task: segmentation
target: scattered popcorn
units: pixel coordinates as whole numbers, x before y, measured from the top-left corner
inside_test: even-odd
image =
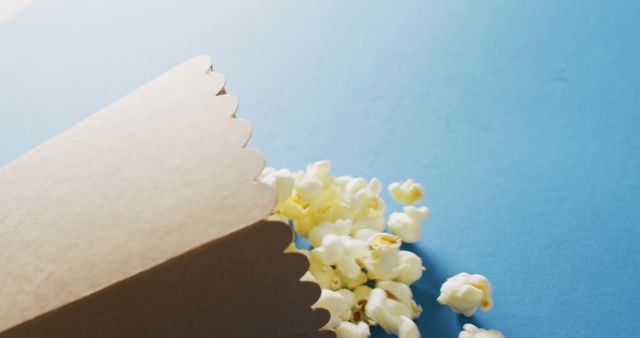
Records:
[[[329,186],[333,183],[335,179],[331,173],[331,169],[332,165],[329,161],[323,160],[325,161],[319,161],[314,163],[307,166],[307,172],[308,176],[320,182],[325,187]]]
[[[277,202],[276,209],[284,203],[292,194],[295,183],[295,179],[293,174],[289,170],[285,169],[276,170],[272,168],[266,168],[258,179],[263,183],[268,185],[272,187],[276,190]]]
[[[384,230],[384,218],[382,213],[374,212],[370,212],[369,215],[361,217],[356,219],[352,231],[354,233],[361,230],[374,230],[380,232]]]
[[[341,286],[342,288],[353,289],[364,284],[368,282],[368,278],[367,274],[361,271],[354,278],[350,278],[344,274],[340,271],[337,271],[337,274],[341,281]]]
[[[313,306],[313,308],[323,308],[330,312],[330,321],[321,329],[333,329],[342,323],[343,320],[348,320],[351,316],[351,307],[355,299],[354,294],[350,291],[345,289],[341,289],[337,291],[334,291],[323,289],[319,300]]]
[[[374,235],[379,233],[381,231],[374,229],[369,228],[365,228],[363,229],[357,230],[354,234],[354,238],[357,239],[366,241]]]
[[[320,196],[323,190],[323,186],[321,182],[305,177],[295,183],[297,195],[301,201],[307,205]]]
[[[413,321],[406,317],[400,317],[400,321],[401,321],[399,326],[398,333],[399,338],[420,338],[421,336],[419,330],[417,326]]]
[[[491,290],[491,286],[487,278],[481,275],[477,274],[460,273],[448,279],[442,286],[440,291],[440,295],[437,300],[440,304],[447,305],[456,313],[460,313],[468,317],[474,314],[478,305],[485,312],[490,310],[492,306]]]
[[[389,228],[392,232],[394,234],[400,237],[405,243],[415,243],[419,240],[421,233],[420,222],[428,217],[428,208],[424,207],[418,208],[414,206],[405,206],[403,213],[394,212],[390,215],[388,223]]]
[[[323,264],[316,255],[309,255],[310,266],[309,271],[316,280],[322,289],[337,290],[341,288],[343,283],[341,279],[333,267]]]
[[[366,316],[365,308],[367,304],[370,294],[373,289],[368,286],[364,285],[359,285],[353,289],[355,299],[354,303],[352,307],[352,321],[357,322],[363,322],[371,324],[372,321]]]
[[[363,258],[367,253],[367,247],[364,241],[357,240],[347,236],[340,236],[329,234],[322,240],[322,245],[312,250],[311,254],[316,256],[323,264],[336,266],[337,270],[344,274],[349,278],[356,278],[362,270],[356,260]]]
[[[472,324],[465,324],[463,327],[463,331],[460,332],[458,337],[461,338],[504,338],[504,335],[500,331],[494,330],[487,330],[479,328]]]
[[[412,316],[411,318],[416,318],[421,314],[422,310],[416,303],[413,299],[413,295],[411,290],[409,286],[405,284],[399,282],[387,281],[380,281],[376,283],[376,287],[385,291],[390,298],[398,301],[404,305],[411,310]]]
[[[342,322],[335,330],[337,338],[366,338],[370,337],[370,332],[369,327],[366,323],[360,322],[356,324],[349,322]]]
[[[410,308],[398,301],[391,298],[385,290],[377,288],[371,291],[367,304],[365,308],[366,315],[383,328],[388,333],[399,334],[401,324],[404,322],[403,317],[408,319],[412,318],[413,314]]]
[[[329,234],[345,236],[351,234],[352,225],[350,220],[339,220],[335,222],[324,221],[311,229],[308,236],[309,241],[311,245],[315,247],[320,246],[324,237]]]
[[[395,325],[393,319],[389,314],[390,308],[387,302],[389,300],[385,291],[381,289],[375,289],[371,291],[365,307],[365,315],[375,323],[379,325],[388,333],[392,332],[397,330],[397,325]],[[407,315],[410,315],[410,311],[406,309]]]
[[[369,238],[367,243],[370,250],[370,255],[365,261],[365,265],[367,269],[370,279],[379,280],[391,280],[395,278],[399,275],[399,255],[401,243],[401,239],[399,237],[386,233],[377,233]]]
[[[399,257],[398,276],[394,279],[400,282],[408,285],[412,284],[421,278],[425,267],[423,266],[422,259],[412,252],[406,251],[400,251],[398,254]]]
[[[412,205],[418,203],[422,199],[424,195],[424,191],[421,185],[413,180],[409,179],[402,183],[393,183],[389,185],[388,189],[395,201],[401,204],[406,205]]]
[[[360,177],[344,176],[335,177],[331,172],[332,166],[329,161],[320,161],[308,165],[305,171],[266,168],[257,180],[274,188],[277,195],[276,207],[268,219],[291,224],[297,236],[305,237],[311,246],[310,250],[297,248],[294,241],[285,252],[304,254],[310,261],[309,271],[299,280],[319,284],[322,290],[321,297],[313,307],[329,310],[330,320],[322,329],[334,330],[338,338],[370,338],[370,326],[378,325],[387,332],[403,338],[420,338],[420,332],[414,320],[420,316],[422,309],[414,300],[410,286],[421,278],[425,269],[421,258],[412,252],[401,250],[402,243],[416,243],[421,235],[420,223],[426,219],[429,211],[427,207],[414,207],[424,196],[423,186],[410,179],[402,183],[394,183],[389,186],[389,192],[397,202],[404,205],[403,212],[393,212],[385,223],[386,202],[380,197],[382,183],[376,178],[369,180]],[[491,306],[491,288],[485,276],[464,274],[453,277],[443,284],[438,301],[451,307],[455,311],[470,317],[478,306],[487,311]],[[483,330],[467,324],[458,338],[504,338],[499,332]],[[386,223],[391,233],[385,232]]]

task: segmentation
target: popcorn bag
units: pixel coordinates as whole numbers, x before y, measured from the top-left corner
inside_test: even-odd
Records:
[[[309,268],[309,261],[301,254],[285,252],[293,237],[292,230],[283,222],[265,221],[274,208],[276,196],[272,188],[256,181],[264,166],[264,159],[258,151],[244,148],[252,130],[247,122],[234,118],[237,99],[225,93],[223,76],[213,71],[209,57],[197,57],[187,61],[0,169],[0,338],[16,338],[209,337],[336,337],[332,331],[319,331],[329,320],[329,313],[321,309],[311,310],[322,292],[317,284],[299,280]]]

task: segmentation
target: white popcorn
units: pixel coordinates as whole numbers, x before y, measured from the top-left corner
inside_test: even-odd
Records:
[[[367,181],[363,178],[357,177],[359,178],[353,178],[349,181],[347,183],[345,186],[345,192],[349,195],[351,196],[364,189],[367,187]]]
[[[304,236],[314,248],[310,251],[298,249],[293,243],[286,251],[304,254],[309,260],[310,268],[300,280],[319,284],[323,293],[313,308],[326,308],[330,314],[330,321],[322,328],[334,330],[338,338],[369,338],[369,325],[379,325],[386,331],[397,335],[401,338],[420,338],[420,332],[414,320],[420,315],[422,309],[414,301],[410,285],[421,278],[425,269],[421,258],[412,252],[400,250],[402,242],[414,243],[419,240],[421,231],[420,223],[428,217],[429,208],[414,206],[425,196],[421,185],[412,180],[391,184],[388,190],[397,202],[404,205],[402,212],[393,212],[385,223],[386,203],[380,196],[383,184],[376,178],[369,180],[359,177],[344,176],[334,177],[331,172],[331,161],[318,161],[307,166],[304,172],[266,168],[257,180],[274,187],[277,195],[277,204],[273,213],[268,219],[292,224],[297,236]],[[443,284],[438,302],[448,305],[455,311],[470,316],[479,305],[485,311],[491,307],[491,288],[486,278],[479,275],[459,274]],[[498,332],[484,330],[465,325],[465,331],[461,332],[459,338],[505,338]],[[385,233],[385,224],[393,234]],[[375,289],[369,287],[371,281],[375,281]]]
[[[352,213],[348,204],[344,203],[339,193],[331,184],[330,186],[323,186],[322,190],[319,195],[306,206],[311,213],[316,217],[319,222],[326,220],[334,221],[338,219],[352,219]]]
[[[366,283],[368,281],[368,277],[366,273],[360,271],[355,278],[350,278],[340,271],[336,269],[336,273],[339,278],[340,278],[341,282],[341,286],[342,288],[353,289],[361,285]]]
[[[366,301],[369,297],[373,289],[370,287],[366,285],[361,285],[354,288],[353,292],[355,299],[355,304],[354,306],[358,304],[359,302]]]
[[[410,205],[418,203],[422,199],[424,195],[424,191],[421,185],[413,180],[409,179],[402,183],[393,183],[389,185],[388,189],[394,199],[399,203],[405,205]]]
[[[325,236],[322,242],[322,244],[311,251],[311,255],[318,258],[323,264],[328,265],[337,265],[340,260],[347,256],[346,237],[330,234]]]
[[[369,327],[366,323],[362,322],[358,322],[358,325],[350,322],[343,322],[335,329],[336,337],[339,338],[366,338],[370,337],[370,332]]]
[[[440,304],[447,305],[456,313],[460,313],[468,317],[474,314],[478,305],[485,312],[490,310],[492,306],[491,290],[491,286],[487,278],[481,275],[477,274],[460,273],[448,279],[442,286],[440,290],[440,295],[437,300]]]
[[[421,278],[425,269],[422,262],[422,259],[413,252],[403,250],[398,253],[399,259],[399,267],[398,269],[399,273],[395,280],[405,284],[410,285]]]
[[[365,307],[368,301],[370,294],[373,289],[366,285],[360,285],[353,288],[353,293],[355,298],[354,303],[352,307],[352,316],[351,320],[354,322],[365,322],[371,325],[371,320],[367,317],[365,311]]]
[[[409,318],[416,318],[421,314],[422,310],[416,303],[413,298],[413,294],[409,286],[405,284],[399,282],[387,281],[378,281],[376,284],[376,288],[384,290],[388,296],[397,301],[401,303],[411,310],[412,316]]]
[[[277,205],[276,209],[284,202],[291,197],[295,183],[295,179],[293,174],[289,170],[285,169],[276,170],[272,168],[266,168],[263,172],[258,179],[260,182],[268,185],[272,187],[276,190],[277,201]]]
[[[352,314],[352,310],[351,309],[355,301],[355,297],[352,291],[351,291],[347,289],[341,289],[337,291],[336,292],[341,295],[344,300],[346,307],[346,308],[339,316],[342,321],[347,321],[351,318]]]
[[[382,184],[379,179],[375,178],[373,178],[369,183],[367,188],[372,194],[379,195],[382,190]]]
[[[401,245],[401,240],[399,237],[386,233],[377,233],[369,238],[367,242],[370,252],[369,257],[364,261],[370,278],[377,280],[391,280],[397,277],[399,273],[399,249]]]
[[[272,173],[276,171],[276,169],[271,167],[265,167],[262,172],[258,175],[257,180],[261,182],[268,176],[272,174]]]
[[[355,279],[362,272],[357,260],[366,256],[368,252],[367,245],[364,241],[357,240],[347,236],[340,236],[329,234],[324,237],[320,246],[312,250],[311,254],[317,256],[325,265],[335,265],[336,269],[351,279]]]
[[[374,235],[375,235],[381,232],[380,231],[373,229],[367,228],[363,228],[365,229],[360,229],[355,232],[353,236],[356,239],[367,241]]]
[[[310,254],[309,256],[310,266],[309,271],[313,276],[322,289],[336,290],[341,288],[343,283],[341,279],[333,267],[323,264],[315,254]]]
[[[385,291],[381,289],[375,289],[371,291],[367,304],[366,303],[365,310],[366,315],[379,325],[388,333],[397,332],[398,326],[397,324],[388,312],[390,311],[389,300]],[[410,311],[402,304],[398,303],[402,308],[405,308],[408,316],[410,315]]]
[[[305,177],[295,183],[295,187],[297,195],[303,203],[308,204],[318,198],[322,192],[323,186],[321,182],[308,177]]]
[[[356,219],[353,225],[352,233],[356,232],[363,229],[371,229],[380,232],[384,230],[384,217],[382,213],[375,211],[370,211],[367,216],[360,217]]]
[[[396,300],[389,298],[386,291],[378,288],[372,290],[365,308],[366,315],[379,325],[388,333],[400,334],[400,326],[404,324],[405,320],[402,319],[403,317],[408,318],[412,318],[412,312],[408,307]],[[407,329],[405,328],[406,333],[412,333]]]
[[[326,160],[322,160],[324,161],[319,161],[314,163],[307,166],[306,175],[322,183],[323,186],[326,187],[332,185],[335,179],[331,173],[331,166],[332,168],[331,162]]]
[[[421,336],[418,328],[416,324],[410,319],[406,317],[400,317],[400,322],[398,330],[398,338],[420,338]]]
[[[458,337],[461,338],[504,338],[504,335],[500,331],[494,330],[487,330],[479,328],[472,324],[465,324],[463,327],[463,331],[460,332]]]
[[[349,220],[353,218],[353,212],[350,205],[344,202],[339,198],[334,196],[334,199],[326,202],[327,203],[320,208],[324,207],[324,209],[317,213],[316,216],[321,213],[321,219],[336,221],[339,220]]]
[[[341,236],[345,236],[350,234],[352,229],[352,224],[350,220],[340,220],[333,222],[325,221],[312,228],[309,232],[308,237],[309,241],[313,247],[317,247],[321,245],[323,239],[326,235],[331,234]]]
[[[356,215],[365,214],[370,212],[370,210],[374,210],[380,213],[384,213],[385,207],[384,202],[379,196],[381,189],[381,185],[380,181],[374,178],[369,182],[362,178],[356,178],[347,183],[344,189],[344,201],[349,204]]]
[[[405,206],[403,213],[394,212],[390,215],[388,223],[389,228],[393,233],[401,238],[405,243],[414,243],[418,241],[421,235],[420,222],[428,217],[429,210],[425,207]]]
[[[342,289],[334,291],[323,289],[320,298],[311,308],[323,308],[330,312],[330,321],[321,329],[335,329],[343,320],[347,320],[351,315],[351,308],[355,299],[353,294],[350,290]]]

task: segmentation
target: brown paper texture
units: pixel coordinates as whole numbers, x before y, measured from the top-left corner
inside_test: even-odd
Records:
[[[259,151],[244,148],[251,131],[249,124],[234,117],[237,99],[224,93],[224,76],[212,71],[209,57],[198,57],[189,60],[0,169],[0,337],[331,337],[333,333],[317,331],[329,319],[326,311],[310,311],[320,292],[318,285],[298,282],[308,265],[304,256],[282,253],[293,237],[285,224],[263,221],[274,205],[275,194],[270,188],[254,181],[265,164]]]

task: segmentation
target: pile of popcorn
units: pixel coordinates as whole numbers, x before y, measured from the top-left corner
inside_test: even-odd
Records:
[[[296,236],[305,237],[311,246],[311,250],[297,248],[294,241],[286,251],[302,253],[309,259],[310,269],[301,280],[317,282],[322,289],[321,297],[313,307],[329,310],[330,319],[323,329],[334,330],[338,338],[366,338],[370,336],[370,326],[378,325],[386,331],[402,338],[420,338],[420,332],[414,320],[420,316],[422,309],[414,300],[410,286],[422,277],[424,269],[421,258],[412,252],[400,249],[402,243],[415,243],[420,239],[422,221],[427,219],[429,211],[427,207],[417,205],[425,195],[422,186],[412,180],[392,184],[387,188],[395,201],[403,206],[402,212],[393,212],[385,223],[386,204],[380,196],[382,185],[380,180],[346,176],[334,177],[331,172],[331,163],[326,160],[307,165],[306,171],[266,168],[259,178],[260,182],[273,186],[277,193],[277,205],[269,219],[281,221],[292,225]],[[438,302],[448,305],[455,312],[467,316],[473,315],[478,307],[485,311],[491,310],[491,287],[486,277],[476,274],[461,273],[448,279],[442,286]],[[466,323],[458,338],[505,338],[499,331],[481,329]]]

